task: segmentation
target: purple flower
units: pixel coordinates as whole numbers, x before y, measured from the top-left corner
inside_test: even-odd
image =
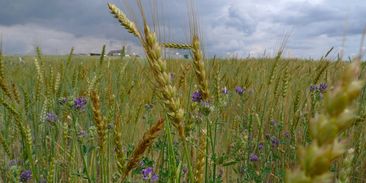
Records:
[[[222,90],[223,95],[224,94],[228,94],[228,90],[227,87],[224,87]]]
[[[321,83],[318,88],[321,93],[325,93],[327,89],[328,85],[325,83]]]
[[[188,172],[188,168],[187,167],[183,167],[182,170],[182,171],[185,176]]]
[[[148,180],[150,177],[150,176],[153,172],[153,171],[152,167],[148,167],[142,170],[143,178],[144,180]]]
[[[271,139],[272,147],[277,147],[280,143],[279,139],[274,136],[272,136]]]
[[[249,159],[251,160],[249,161],[255,162],[259,160],[259,157],[255,154],[253,153],[251,154]]]
[[[80,98],[76,98],[74,99],[74,103],[73,108],[77,110],[81,110],[82,109],[86,106],[87,102],[87,100],[83,97],[78,97]]]
[[[25,170],[21,172],[20,177],[20,181],[23,182],[27,182],[31,180],[32,178],[32,174],[31,170]]]
[[[202,107],[206,108],[210,108],[210,106],[211,106],[209,102],[205,102],[203,101],[200,103]]]
[[[236,93],[239,93],[237,94],[242,95],[244,93],[244,89],[242,87],[238,86],[235,88]]]
[[[46,114],[46,121],[49,122],[56,122],[58,118],[56,114],[51,112],[50,112]]]
[[[314,92],[318,90],[318,86],[316,85],[311,85],[310,88],[310,92]]]
[[[15,166],[20,162],[18,160],[14,159],[12,160],[10,160],[8,164],[9,167]]]
[[[159,178],[158,175],[154,174],[153,176],[152,174],[151,181],[149,182],[154,182],[158,181]]]
[[[264,145],[263,143],[259,143],[258,148],[261,152],[262,149],[263,151]]]
[[[192,95],[192,101],[195,102],[201,102],[202,100],[202,95],[199,91],[195,91]]]
[[[142,173],[141,171],[144,180],[150,180],[150,182],[156,182],[158,179],[158,175],[154,174],[156,173],[154,172],[152,167],[148,167],[144,169],[143,168]]]
[[[287,132],[284,132],[284,136],[287,138],[290,138],[290,134],[289,131],[285,131]]]
[[[271,120],[271,124],[274,126],[277,126],[278,122],[279,121],[273,120]]]

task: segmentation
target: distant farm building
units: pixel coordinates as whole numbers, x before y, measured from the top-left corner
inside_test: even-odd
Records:
[[[99,53],[91,53],[88,55],[93,56],[101,56],[101,54]]]
[[[122,50],[112,50],[106,55],[111,56],[121,56]]]

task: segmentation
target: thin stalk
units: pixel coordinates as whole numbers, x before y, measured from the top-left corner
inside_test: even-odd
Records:
[[[170,123],[166,123],[166,130],[168,142],[168,161],[170,161],[169,166],[170,164],[169,173],[169,174],[173,181],[173,176],[172,176],[175,172],[176,167],[177,167],[176,165],[174,152],[173,145],[173,139],[171,133],[170,127]]]
[[[208,132],[208,134],[206,138],[206,142],[207,146],[206,144],[205,160],[205,183],[207,183],[209,179],[208,176],[208,165],[209,149],[209,141],[210,141],[209,139],[211,135],[210,124],[209,125],[209,120],[206,119],[206,128]]]

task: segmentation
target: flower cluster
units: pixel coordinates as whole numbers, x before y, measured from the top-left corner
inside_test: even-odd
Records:
[[[74,99],[74,103],[73,108],[77,110],[85,109],[83,108],[86,106],[87,102],[86,98],[82,97],[79,97]]]
[[[20,182],[27,182],[31,180],[32,178],[32,174],[31,170],[25,170],[21,172],[20,177]]]
[[[81,111],[85,108],[87,103],[87,99],[86,98],[81,96],[82,97],[72,98],[72,96],[70,100],[70,98],[63,97],[58,99],[58,103],[61,105],[65,105],[66,104],[70,107],[75,110]]]
[[[242,95],[243,95],[243,94],[245,91],[245,89],[239,86],[235,87],[235,90],[237,94]]]
[[[57,115],[55,113],[49,112],[46,114],[46,121],[49,122],[53,123],[57,121],[58,119]]]
[[[193,92],[193,93],[191,98],[193,102],[197,102],[198,103],[202,101],[203,100],[202,95],[200,91],[197,91]],[[240,86],[236,86],[235,88],[235,92],[240,95],[243,95],[245,91],[245,88],[244,88]],[[227,87],[225,87],[221,89],[221,93],[225,95],[226,95],[230,92],[229,91]]]
[[[192,95],[192,101],[195,102],[201,102],[202,100],[202,95],[199,91],[195,91]]]
[[[251,162],[255,162],[259,160],[259,158],[256,154],[252,153],[249,158]]]
[[[309,89],[311,93],[312,92],[326,93],[328,86],[326,83],[322,83],[318,85],[311,85]]]
[[[148,167],[144,169],[141,172],[142,175],[144,180],[146,181],[153,182],[157,182],[159,178],[157,174],[154,172],[152,167]]]

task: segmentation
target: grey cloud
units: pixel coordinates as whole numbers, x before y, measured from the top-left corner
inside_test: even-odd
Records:
[[[91,36],[87,36],[77,37],[71,33],[54,30],[47,28],[34,24],[27,24],[23,25],[6,26],[0,26],[0,30],[2,31],[4,47],[4,52],[12,54],[33,54],[35,46],[41,46],[44,53],[49,54],[64,54],[68,53],[71,47],[74,47],[76,53],[80,53],[99,52],[103,44],[107,45],[109,49],[119,49],[123,45],[130,45],[131,52],[142,54],[140,47],[133,42],[127,41],[114,41],[102,38],[98,38]]]
[[[255,53],[259,55],[265,50],[276,50],[280,44],[285,32],[292,32],[288,45],[288,50],[298,56],[321,56],[325,50],[332,46],[341,47],[343,35],[350,36],[348,40],[353,43],[346,44],[345,50],[350,54],[354,50],[358,50],[358,40],[366,22],[363,18],[366,14],[366,3],[356,0],[350,0],[346,2],[342,0],[300,0],[296,1],[290,0],[203,0],[196,2],[200,21],[200,27],[206,55],[211,56],[215,55],[224,56],[228,54],[237,54],[243,56]],[[61,53],[66,52],[74,45],[78,50],[87,52],[100,49],[102,43],[115,47],[125,43],[131,44],[134,49],[139,50],[137,40],[128,34],[109,13],[106,7],[106,1],[78,0],[71,1],[59,0],[34,0],[30,1],[22,0],[1,0],[0,5],[0,33],[3,33],[6,51],[10,53],[28,53],[33,51],[34,44],[40,43],[44,50],[50,53]],[[158,1],[158,22],[154,22],[158,27],[159,36],[161,40],[168,41],[189,42],[189,27],[187,11],[187,2],[180,0]],[[127,9],[120,0],[111,0],[123,9]],[[134,12],[136,16],[127,11],[128,15],[133,19],[138,16],[138,12]],[[148,15],[153,15],[152,10],[147,8]],[[148,7],[151,1],[144,1]],[[128,0],[129,4],[133,4],[133,0]]]

